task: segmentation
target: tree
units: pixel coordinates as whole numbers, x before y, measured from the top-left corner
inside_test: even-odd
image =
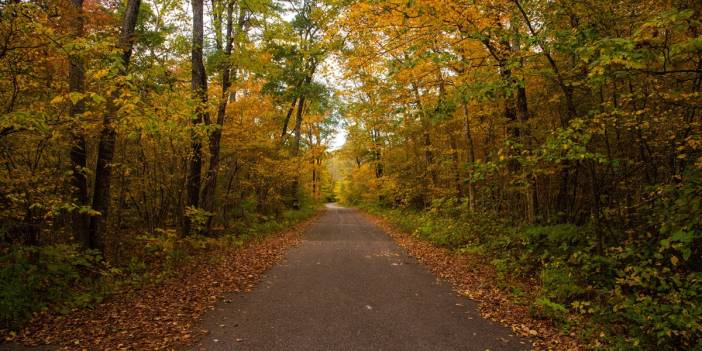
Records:
[[[100,212],[98,216],[91,217],[90,226],[90,247],[104,252],[107,220],[109,212],[112,171],[112,165],[115,149],[116,134],[113,124],[118,112],[118,101],[121,97],[122,88],[118,86],[114,88],[107,102],[107,110],[103,118],[103,124],[98,145],[97,161],[95,175],[92,206],[94,210]],[[132,54],[134,42],[134,36],[141,0],[128,0],[125,10],[118,47],[121,52],[117,70],[119,78],[126,76]]]
[[[191,58],[192,69],[191,72],[191,87],[193,98],[195,105],[195,113],[191,133],[191,151],[187,181],[186,185],[187,191],[187,201],[186,206],[194,209],[200,207],[200,196],[202,172],[202,142],[201,137],[198,132],[198,127],[210,123],[209,118],[209,113],[207,109],[207,76],[205,69],[203,58],[204,33],[203,24],[203,0],[192,0],[193,24]],[[193,229],[191,219],[187,218],[183,230],[184,234],[189,235]]]
[[[88,183],[86,145],[85,138],[80,128],[74,128],[72,134],[72,144],[70,152],[70,157],[72,165],[74,191],[73,195],[78,208],[73,211],[73,228],[76,239],[86,247],[91,247],[91,241],[89,233],[90,219],[87,212],[91,205],[88,196]],[[79,52],[74,52],[69,57],[69,71],[68,75],[69,87],[69,94],[72,94],[71,101],[70,116],[79,124],[85,109],[84,95],[85,91],[85,73],[84,60]],[[84,33],[83,0],[72,0],[71,32],[77,47],[80,48],[80,41]]]

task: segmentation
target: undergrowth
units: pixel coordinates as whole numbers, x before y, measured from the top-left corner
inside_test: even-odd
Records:
[[[195,264],[210,263],[221,258],[223,252],[281,231],[314,215],[319,208],[319,204],[307,202],[298,210],[287,210],[276,216],[252,216],[232,224],[228,229],[216,236],[195,235],[183,237],[173,229],[158,229],[154,232],[135,236],[125,245],[130,251],[129,260],[115,264],[104,259],[96,251],[83,250],[76,244],[63,244],[43,246],[10,246],[0,247],[0,329],[15,330],[20,328],[39,312],[68,313],[79,308],[88,308],[99,303],[112,294],[133,291],[183,274]]]
[[[518,299],[528,298],[532,317],[550,319],[566,333],[574,334],[594,349],[623,350],[702,350],[702,274],[699,266],[695,266],[700,254],[700,231],[698,213],[679,207],[689,203],[695,193],[689,193],[689,200],[665,202],[665,195],[653,211],[667,218],[650,218],[651,223],[666,223],[665,227],[657,227],[657,233],[636,233],[633,227],[626,233],[614,233],[612,237],[629,237],[618,242],[611,240],[603,251],[598,245],[595,233],[596,228],[591,225],[554,224],[550,225],[517,225],[489,213],[470,213],[463,204],[452,200],[435,202],[430,209],[422,211],[408,209],[365,206],[366,211],[384,218],[400,229],[416,237],[464,254],[476,255],[496,268],[498,283],[506,292],[519,290]],[[537,286],[528,294],[523,294],[520,288],[508,285],[514,279],[536,278]],[[686,196],[676,192],[675,197]]]

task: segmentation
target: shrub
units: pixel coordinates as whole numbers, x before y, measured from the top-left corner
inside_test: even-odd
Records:
[[[560,262],[553,262],[547,264],[541,271],[542,296],[556,303],[565,304],[571,302],[585,292],[583,288],[578,283],[576,279],[576,274],[567,266]]]
[[[536,317],[545,318],[553,320],[559,323],[563,323],[566,321],[568,312],[567,308],[563,305],[552,301],[546,297],[540,297],[535,300],[533,307],[532,312]]]
[[[65,312],[73,308],[85,306],[101,301],[108,292],[98,283],[101,279],[111,274],[98,254],[93,251],[82,251],[75,245],[56,245],[41,247],[9,247],[0,257],[0,327],[15,329],[32,317],[33,313],[50,307]]]

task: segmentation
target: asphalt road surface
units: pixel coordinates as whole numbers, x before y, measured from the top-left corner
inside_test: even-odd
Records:
[[[430,272],[404,253],[385,233],[354,210],[327,204],[328,210],[305,231],[301,245],[289,251],[282,262],[267,273],[252,292],[227,294],[214,310],[205,314],[200,326],[210,331],[192,350],[481,350],[527,350],[531,348],[529,341],[513,335],[510,330],[481,318],[473,302],[456,294],[447,283],[441,282]]]

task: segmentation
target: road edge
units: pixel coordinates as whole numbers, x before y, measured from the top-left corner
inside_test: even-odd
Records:
[[[445,248],[435,246],[400,229],[387,220],[383,218],[360,209],[356,209],[362,215],[377,226],[410,256],[414,258],[440,279],[451,284],[453,290],[460,295],[477,303],[479,313],[482,317],[495,323],[509,328],[515,333],[532,341],[532,349],[537,350],[553,350],[578,351],[586,349],[578,341],[571,337],[563,334],[560,330],[547,320],[538,320],[530,316],[528,306],[518,304],[498,287],[494,268],[478,257],[472,257],[467,254],[460,254]]]

